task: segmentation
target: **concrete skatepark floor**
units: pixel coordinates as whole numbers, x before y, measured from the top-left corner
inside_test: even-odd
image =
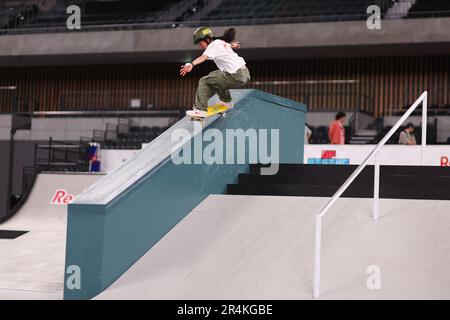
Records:
[[[0,262],[0,300],[9,299],[62,299],[63,295],[64,267],[66,233],[67,215],[67,205],[49,205],[56,190],[63,189],[74,195],[78,194],[100,178],[103,174],[63,174],[44,173],[39,174],[27,201],[13,217],[0,225],[1,230],[24,230],[29,232],[13,240],[0,239],[0,251],[2,255]]]
[[[200,204],[112,285],[95,299],[312,299],[314,217],[328,198],[212,195]],[[372,199],[343,198],[339,200],[324,220],[323,231],[321,299],[450,299],[450,276],[446,269],[450,262],[450,201],[382,199],[380,203],[381,218],[375,222],[371,217]],[[64,178],[57,175],[40,175],[28,201],[15,217],[0,225],[0,229],[31,231],[13,240],[0,240],[0,249],[4,258],[0,262],[0,299],[62,299],[66,227],[66,210],[64,206],[48,207],[48,201],[55,189],[64,186]],[[381,269],[381,290],[368,290],[366,283],[369,276],[368,267],[375,265]],[[101,176],[85,176],[70,179],[74,192],[80,192]]]
[[[246,196],[212,195],[196,207],[193,211],[111,286],[95,298],[104,299],[312,299],[314,217],[328,198]],[[323,231],[321,299],[450,299],[450,276],[447,271],[450,260],[450,201],[406,200],[383,199],[380,204],[381,216],[376,222],[371,217],[372,199],[340,199],[324,220]],[[369,276],[368,267],[376,265],[381,271],[381,290],[369,290],[366,283]]]

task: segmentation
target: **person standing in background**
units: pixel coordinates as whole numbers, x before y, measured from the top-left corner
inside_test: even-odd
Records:
[[[416,139],[414,133],[414,126],[412,123],[408,123],[406,126],[406,127],[400,134],[398,143],[404,145],[416,145]]]
[[[330,124],[328,132],[329,139],[331,144],[345,144],[345,130],[344,125],[346,114],[343,112],[338,112],[336,115],[335,120]]]
[[[305,126],[305,131],[304,144],[309,144],[310,142],[310,140],[312,135],[312,131],[306,123]]]

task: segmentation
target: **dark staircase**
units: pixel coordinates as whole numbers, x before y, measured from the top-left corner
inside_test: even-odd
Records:
[[[358,166],[354,165],[317,165],[295,164],[281,164],[277,175],[259,175],[262,165],[254,164],[249,166],[249,172],[240,174],[239,175],[237,184],[228,184],[227,189],[227,194],[256,195],[297,196],[320,197],[331,197]],[[421,199],[450,200],[450,171],[447,167],[429,166],[380,166],[380,198],[405,199]],[[344,193],[342,197],[367,198],[373,198],[374,166],[367,166]]]

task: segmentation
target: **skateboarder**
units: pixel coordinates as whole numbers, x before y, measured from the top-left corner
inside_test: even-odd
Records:
[[[233,107],[229,90],[241,87],[250,80],[250,74],[244,59],[236,54],[233,49],[239,48],[240,43],[235,40],[236,32],[234,28],[227,29],[221,37],[214,37],[212,31],[207,27],[200,27],[193,33],[193,43],[198,46],[204,51],[202,55],[193,61],[182,66],[179,75],[184,76],[191,71],[194,67],[208,60],[213,60],[216,64],[219,70],[214,71],[205,76],[200,79],[196,94],[194,108],[193,107],[194,114],[200,117],[206,117],[209,98],[217,93],[220,99],[219,104],[229,108]]]

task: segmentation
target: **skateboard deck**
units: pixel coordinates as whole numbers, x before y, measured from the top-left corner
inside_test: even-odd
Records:
[[[197,121],[201,122],[204,127],[206,120],[206,119],[217,114],[221,114],[224,118],[226,115],[226,111],[230,108],[223,105],[215,104],[217,105],[208,106],[207,111],[207,113],[205,117],[193,115],[193,110],[189,110],[185,113],[191,118],[192,121]]]

